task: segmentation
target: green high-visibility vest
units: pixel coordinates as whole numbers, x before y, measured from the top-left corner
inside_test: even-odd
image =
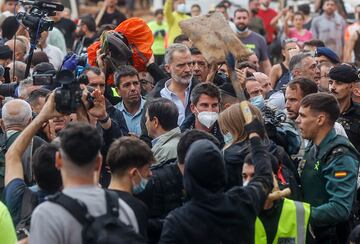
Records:
[[[279,239],[293,239],[295,244],[305,244],[306,240],[307,227],[308,225],[310,214],[310,204],[291,200],[285,198],[282,209],[278,224],[278,228],[274,239],[273,244],[278,244]],[[255,244],[267,244],[267,239],[266,232],[262,223],[258,217],[255,223]]]
[[[111,90],[114,97],[119,97],[119,95],[116,90],[116,88],[112,87],[111,86]]]

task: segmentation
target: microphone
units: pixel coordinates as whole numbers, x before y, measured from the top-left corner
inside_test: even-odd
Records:
[[[40,9],[44,9],[52,11],[62,11],[64,10],[64,6],[61,4],[49,2],[44,1],[32,0],[20,0],[19,2],[23,5],[31,5]]]

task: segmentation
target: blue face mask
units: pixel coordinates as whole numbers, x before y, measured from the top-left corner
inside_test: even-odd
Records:
[[[183,3],[177,5],[177,10],[176,8],[177,12],[178,12],[182,14],[185,14],[186,12],[186,5]]]
[[[258,95],[258,96],[251,98],[250,99],[251,104],[252,104],[258,108],[261,109],[265,106],[265,102],[263,97],[262,95]]]
[[[133,181],[133,185],[132,190],[134,194],[139,194],[144,191],[148,182],[148,179],[142,177],[140,173],[139,172],[138,170],[137,172],[140,178],[141,179],[139,184],[137,186]]]
[[[233,142],[233,138],[230,132],[229,132],[223,136],[224,138],[225,145],[231,144]]]

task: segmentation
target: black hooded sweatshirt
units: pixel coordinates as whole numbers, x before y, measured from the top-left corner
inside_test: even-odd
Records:
[[[190,199],[186,204],[179,208],[174,210],[166,217],[161,236],[160,243],[208,243],[206,244],[250,243],[254,243],[254,226],[256,217],[262,209],[267,196],[273,187],[272,180],[272,173],[269,154],[265,150],[259,138],[251,138],[251,143],[255,173],[254,177],[247,187],[234,187],[224,194],[225,182],[226,180],[224,162],[220,151],[214,144],[207,140],[200,140],[193,143],[189,149],[185,159],[184,182],[184,187]]]

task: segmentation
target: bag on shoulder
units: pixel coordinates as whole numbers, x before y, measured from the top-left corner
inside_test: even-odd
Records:
[[[66,209],[69,213],[81,223],[83,227],[82,234],[82,244],[93,244],[142,244],[146,243],[143,237],[136,233],[131,226],[129,226],[119,220],[119,206],[118,197],[116,193],[108,191],[105,191],[107,210],[106,214],[96,217],[90,215],[85,204],[78,200],[72,198],[60,192],[48,198],[49,201],[60,205]]]
[[[16,226],[16,232],[18,240],[24,239],[25,238],[29,236],[30,228],[31,218],[33,211],[39,203],[37,194],[28,188],[25,188],[23,195],[21,206],[20,220],[18,224]]]

